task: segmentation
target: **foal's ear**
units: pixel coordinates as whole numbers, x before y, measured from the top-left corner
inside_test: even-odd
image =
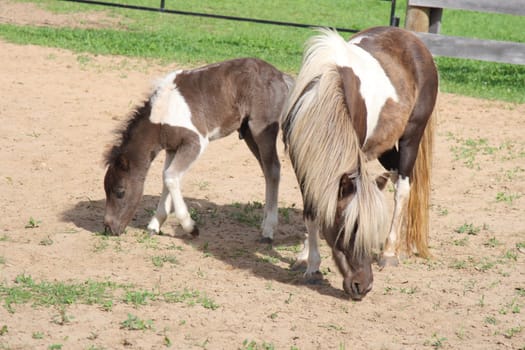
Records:
[[[390,173],[386,172],[377,177],[376,179],[376,183],[379,189],[382,190],[384,189],[390,177]]]
[[[129,162],[128,158],[121,154],[116,159],[116,160],[115,164],[117,168],[123,171],[129,171]]]
[[[345,198],[346,197],[356,192],[356,174],[354,173],[346,173],[344,174],[343,174],[340,180],[339,191],[339,199]]]

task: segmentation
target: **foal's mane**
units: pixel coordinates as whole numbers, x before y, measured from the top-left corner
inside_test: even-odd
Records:
[[[312,38],[308,41],[302,65],[292,92],[283,113],[283,137],[295,169],[298,180],[301,185],[306,209],[314,210],[322,230],[334,226],[336,217],[340,182],[342,175],[350,173],[356,175],[356,192],[354,198],[343,212],[345,231],[339,233],[342,237],[344,246],[349,247],[355,226],[357,225],[354,248],[354,254],[367,254],[379,247],[384,231],[384,215],[385,209],[383,197],[366,168],[366,158],[360,147],[359,138],[353,126],[347,105],[338,67],[352,60],[352,52],[348,50],[346,42],[334,31],[321,28],[321,34]]]
[[[123,148],[126,146],[131,139],[132,132],[144,118],[148,118],[151,112],[151,98],[148,98],[140,104],[136,106],[130,114],[129,118],[122,125],[122,126],[114,131],[116,138],[115,143],[106,152],[104,156],[104,162],[106,166],[113,164],[122,153]]]

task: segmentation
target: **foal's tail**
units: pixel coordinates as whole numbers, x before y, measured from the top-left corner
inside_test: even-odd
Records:
[[[406,243],[407,252],[411,252],[415,247],[420,257],[427,258],[431,255],[428,248],[429,226],[429,215],[431,184],[431,170],[432,162],[434,133],[436,122],[436,111],[434,110],[428,122],[421,140],[415,164],[412,172],[410,194],[408,204]]]

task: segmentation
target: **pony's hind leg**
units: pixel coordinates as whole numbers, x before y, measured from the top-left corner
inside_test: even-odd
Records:
[[[163,185],[161,196],[155,214],[150,221],[147,227],[148,231],[152,234],[158,234],[161,227],[173,209],[173,202],[169,191],[164,180]],[[167,167],[173,162],[174,152],[166,152],[166,157],[164,165],[164,172],[166,171]]]
[[[399,243],[398,241],[401,234],[404,221],[407,214],[407,209],[410,192],[410,184],[409,177],[397,176],[397,172],[394,172],[395,175],[392,180],[395,184],[394,209],[391,226],[379,264],[382,266],[397,266],[399,262],[398,257],[398,247]]]
[[[394,186],[395,191],[394,198],[394,210],[391,225],[379,263],[380,266],[395,266],[399,263],[397,255],[398,251],[399,237],[400,237],[406,211],[410,186],[408,178],[400,178],[398,173],[399,165],[400,155],[397,149],[393,148],[379,157],[380,162],[384,168],[390,171],[390,178]]]
[[[241,130],[243,137],[249,148],[257,159],[263,172],[265,180],[265,198],[264,215],[262,223],[262,242],[271,243],[274,237],[274,233],[278,224],[278,191],[280,179],[280,163],[278,157],[276,146],[276,141],[279,127],[277,122],[266,126],[263,128],[253,125],[252,121],[248,121],[248,127]],[[257,129],[262,129],[262,131],[257,131]]]

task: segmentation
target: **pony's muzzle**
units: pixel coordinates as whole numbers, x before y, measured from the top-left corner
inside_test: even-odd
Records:
[[[373,282],[368,283],[364,283],[355,279],[352,277],[345,277],[343,281],[343,289],[352,299],[356,301],[360,301],[367,293],[371,291],[373,286]]]
[[[105,217],[104,220],[104,234],[107,235],[120,235],[122,232],[121,228],[117,225],[116,226],[115,221],[107,217]]]

